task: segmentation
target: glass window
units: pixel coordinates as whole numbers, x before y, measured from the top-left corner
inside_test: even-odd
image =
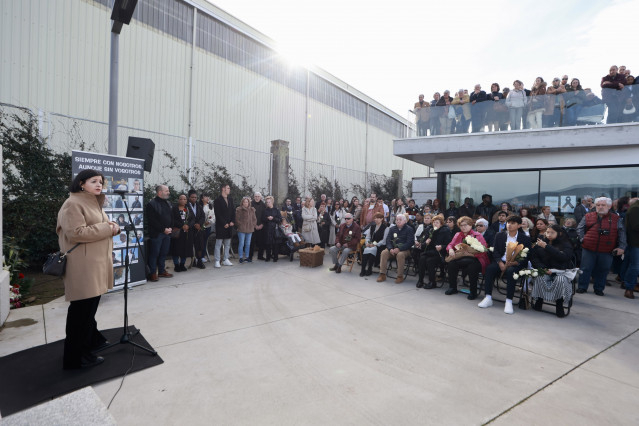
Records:
[[[445,205],[454,200],[458,206],[463,204],[465,197],[471,197],[475,206],[481,203],[483,194],[491,194],[493,199],[493,205],[497,206],[503,202],[509,202],[517,212],[522,206],[538,205],[538,193],[539,171],[514,171],[512,172],[496,172],[447,174],[446,183]]]
[[[552,212],[572,214],[574,208],[584,195],[590,195],[594,197],[605,196],[614,200],[623,196],[635,197],[639,191],[639,167],[616,167],[608,168],[569,169],[559,170],[542,170],[540,184],[540,205],[550,205]]]

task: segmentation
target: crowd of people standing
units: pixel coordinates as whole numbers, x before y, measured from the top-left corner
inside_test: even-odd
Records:
[[[430,136],[472,132],[518,130],[570,126],[576,125],[585,108],[604,104],[607,108],[607,124],[639,121],[638,97],[639,83],[626,67],[613,65],[601,80],[601,99],[589,88],[583,88],[580,80],[566,75],[547,81],[542,77],[537,77],[527,89],[521,80],[514,80],[512,89],[508,87],[501,88],[499,83],[491,83],[489,91],[482,90],[481,84],[474,85],[474,90],[460,89],[455,93],[445,90],[442,94],[435,92],[431,101],[427,101],[422,93],[414,105],[418,136]]]

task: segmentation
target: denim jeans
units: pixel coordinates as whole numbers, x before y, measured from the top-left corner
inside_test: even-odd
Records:
[[[246,233],[238,232],[238,237],[239,241],[238,248],[238,255],[240,258],[248,258],[250,250],[252,235],[252,233]]]
[[[165,265],[165,259],[170,249],[170,244],[171,236],[161,233],[157,237],[148,239],[149,248],[148,251],[148,264],[151,274],[156,273],[162,273],[166,272]],[[156,269],[160,269],[157,272]]]
[[[524,107],[513,107],[509,110],[511,130],[517,130],[521,129],[522,119]]]
[[[214,256],[215,261],[219,262],[221,260],[220,256],[222,243],[223,245],[224,243],[224,259],[222,260],[227,260],[229,259],[229,255],[231,244],[231,240],[230,238],[228,239],[216,239],[215,247]]]
[[[627,264],[627,269],[625,269],[625,273],[622,277],[625,283],[626,289],[633,290],[636,284],[637,277],[639,274],[639,247],[635,247],[628,245],[624,253],[624,261],[622,267],[622,273],[626,264]]]
[[[586,290],[588,289],[591,275],[594,281],[593,289],[603,291],[605,288],[606,279],[612,263],[613,256],[609,253],[601,253],[595,252],[582,248],[582,254],[581,267],[582,273],[579,279],[579,288]]]

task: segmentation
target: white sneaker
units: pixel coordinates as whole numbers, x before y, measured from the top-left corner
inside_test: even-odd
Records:
[[[233,266],[233,265],[230,261],[229,259],[225,259],[223,262],[223,265],[228,266]]]
[[[483,308],[487,308],[493,306],[493,302],[491,297],[486,296],[478,305],[478,307]]]
[[[504,311],[507,314],[514,314],[512,303],[512,300],[506,299]]]
[[[215,261],[215,263],[214,267],[217,268],[221,268],[220,262],[219,261]]]
[[[204,263],[207,263],[209,261],[205,258],[203,258],[200,260]]]

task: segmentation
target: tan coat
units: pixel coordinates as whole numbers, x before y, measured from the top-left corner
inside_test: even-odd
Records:
[[[56,233],[58,234],[60,250],[64,252],[70,249],[77,243],[82,243],[68,255],[65,275],[63,279],[65,287],[65,300],[74,301],[95,297],[103,294],[113,287],[114,282],[112,256],[113,244],[111,228],[106,215],[102,209],[104,195],[97,196],[83,192],[70,193],[70,198],[65,201],[58,214]]]

